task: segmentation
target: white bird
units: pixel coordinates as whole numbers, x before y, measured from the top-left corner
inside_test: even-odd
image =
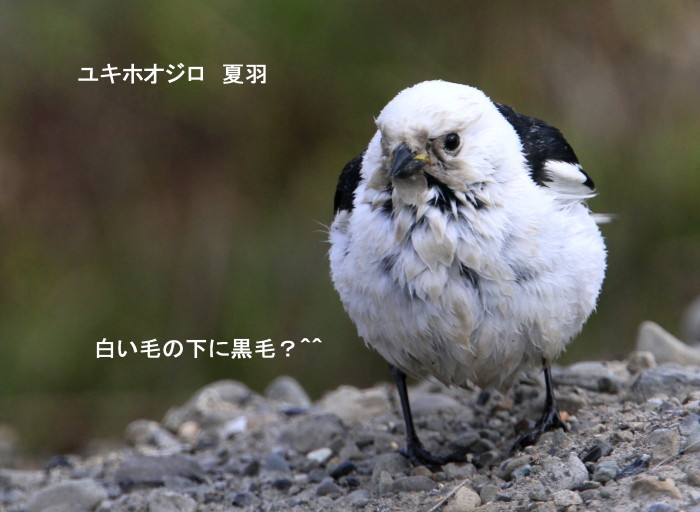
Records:
[[[346,165],[340,176],[335,197],[335,217],[330,229],[330,262],[333,283],[360,336],[390,364],[399,391],[406,428],[407,447],[404,452],[414,463],[434,466],[463,458],[464,452],[440,457],[423,448],[413,425],[405,381],[407,375],[432,374],[445,384],[507,391],[521,372],[543,364],[547,393],[544,413],[533,430],[515,443],[514,449],[534,443],[545,430],[564,426],[553,393],[549,365],[577,334],[595,307],[604,277],[606,254],[603,238],[585,201],[593,195],[594,186],[560,131],[542,121],[516,113],[512,108],[493,102],[477,88],[443,81],[426,81],[404,90],[385,106],[376,120],[377,130],[365,151]]]

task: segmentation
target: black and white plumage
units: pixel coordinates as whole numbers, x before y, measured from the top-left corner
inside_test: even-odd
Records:
[[[533,443],[541,431],[561,423],[552,393],[548,366],[578,333],[595,306],[604,276],[606,255],[602,236],[584,200],[593,195],[593,182],[582,169],[572,148],[557,129],[495,102],[473,87],[440,81],[428,81],[402,91],[382,111],[376,121],[378,129],[366,150],[343,168],[335,197],[335,217],[330,230],[330,263],[333,283],[360,336],[389,362],[394,371],[407,424],[408,454],[417,463],[439,464],[449,459],[431,455],[423,449],[412,426],[404,376],[430,373],[448,385],[475,384],[483,388],[508,389],[522,371],[544,363],[549,405],[534,432],[519,444]]]

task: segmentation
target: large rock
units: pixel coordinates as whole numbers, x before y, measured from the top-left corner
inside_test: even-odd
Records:
[[[627,399],[641,403],[657,395],[663,395],[667,397],[677,397],[682,400],[688,393],[700,387],[700,372],[698,368],[688,369],[683,369],[673,365],[667,364],[642,371],[633,379],[627,393]]]
[[[298,452],[306,454],[314,450],[321,448],[329,448],[337,453],[344,443],[344,437],[347,430],[338,416],[331,414],[316,414],[303,417],[293,423],[291,427],[282,432],[280,438],[280,442],[289,446]]]
[[[243,408],[255,395],[245,384],[232,380],[222,380],[210,384],[196,392],[183,406],[171,408],[166,414],[163,423],[171,432],[177,432],[180,425],[188,421],[193,421],[204,427],[218,426],[240,416]]]
[[[183,455],[173,455],[171,456],[137,456],[124,460],[116,471],[115,479],[117,484],[126,491],[136,488],[164,486],[171,480],[180,478],[190,480],[194,482],[205,482],[205,474],[200,464],[195,458]]]
[[[552,459],[544,462],[545,469],[544,473],[540,480],[543,485],[551,490],[574,489],[578,487],[588,480],[588,470],[581,460],[572,452],[566,460]]]
[[[350,386],[341,386],[337,390],[327,393],[320,401],[318,405],[323,411],[334,414],[346,422],[357,421],[363,421],[387,412],[391,410],[391,405],[387,394],[382,388],[372,388],[363,390]]]
[[[43,489],[30,498],[26,508],[27,512],[40,512],[52,507],[67,505],[72,507],[76,510],[84,510],[89,511],[95,509],[107,496],[105,489],[92,479],[81,479],[62,482],[50,486]]]
[[[668,362],[689,365],[700,365],[700,349],[688,346],[669,333],[656,323],[649,321],[645,321],[640,325],[636,343],[636,349],[640,351],[647,351],[652,353],[659,364]]]

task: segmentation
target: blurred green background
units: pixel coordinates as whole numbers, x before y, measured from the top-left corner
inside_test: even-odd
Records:
[[[598,187],[599,196],[589,202],[594,211],[617,213],[618,220],[603,227],[609,249],[609,271],[597,312],[563,358],[563,362],[623,356],[633,347],[638,322],[651,318],[676,334],[683,309],[700,291],[700,3],[663,1],[521,2],[234,1],[40,0],[1,3],[0,15],[0,422],[16,427],[24,450],[40,454],[78,451],[92,438],[120,436],[126,423],[138,416],[160,420],[169,406],[181,403],[197,388],[215,379],[237,378],[259,392],[278,374],[294,375],[314,398],[341,384],[367,385],[389,378],[385,364],[359,340],[329,281],[325,228],[332,220],[332,200],[339,170],[366,146],[374,131],[373,118],[400,89],[426,79],[439,78],[478,86],[494,99],[560,127]],[[96,359],[96,343],[104,338],[113,341],[271,339],[278,347],[275,359],[193,358],[189,351],[176,360],[132,355],[119,359]],[[204,82],[167,82],[163,73],[156,85],[78,81],[83,68],[167,65],[204,66]],[[266,64],[267,84],[223,85],[223,64]],[[298,343],[287,358],[279,345],[283,339]],[[303,337],[322,339],[322,344],[300,346]]]

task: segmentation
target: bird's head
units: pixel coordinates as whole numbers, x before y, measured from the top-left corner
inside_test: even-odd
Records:
[[[467,192],[470,188],[508,178],[499,174],[504,165],[511,158],[518,162],[522,161],[519,140],[512,127],[500,114],[493,102],[479,90],[469,86],[441,81],[430,81],[420,83],[401,92],[387,104],[376,120],[378,130],[368,149],[365,170],[371,187],[381,189],[390,184],[406,203],[417,204],[426,198],[430,184],[437,182],[448,187],[455,192]]]

